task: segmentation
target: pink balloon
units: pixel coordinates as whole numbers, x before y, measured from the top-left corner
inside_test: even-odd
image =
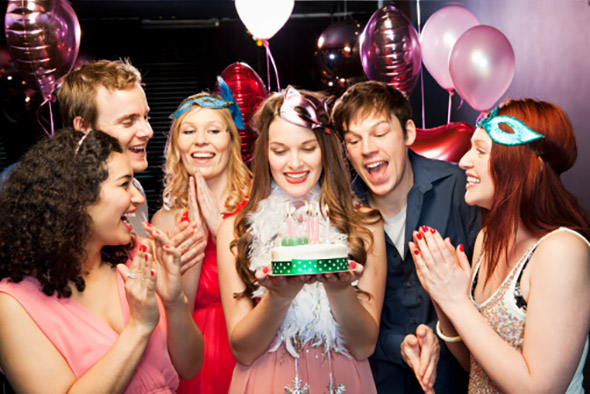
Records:
[[[502,96],[508,88],[514,76],[515,58],[513,49],[509,41],[504,34],[494,27],[483,25],[478,25],[468,30],[460,36],[452,50],[449,62],[450,73],[456,90],[474,109],[483,112],[491,108]]]
[[[409,147],[414,151],[426,157],[453,162],[458,162],[461,158],[469,149],[471,145],[471,138],[474,131],[474,127],[468,123],[462,122],[452,122],[448,124],[429,129],[417,129],[417,134],[414,143]]]
[[[388,5],[377,10],[370,18],[360,38],[360,44],[361,62],[366,75],[369,79],[384,82],[396,88],[409,97],[416,84],[421,68],[420,46],[416,30],[409,19],[399,10],[393,6]]]
[[[422,60],[426,68],[432,76],[443,89],[451,91],[455,88],[449,72],[449,59],[451,51],[459,37],[466,31],[475,26],[479,25],[477,18],[468,10],[459,6],[449,6],[441,9],[432,14],[423,27],[420,37]]]
[[[39,91],[45,100],[50,98],[58,79],[70,71],[74,64],[79,50],[81,32],[77,16],[67,0],[9,0],[5,18],[5,29],[7,44],[16,67],[31,87]]]

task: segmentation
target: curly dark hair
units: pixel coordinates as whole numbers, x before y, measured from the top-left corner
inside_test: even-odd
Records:
[[[3,221],[0,231],[0,279],[7,278],[14,282],[19,282],[26,276],[38,279],[46,295],[53,295],[56,291],[59,297],[70,297],[72,292],[70,285],[74,284],[79,292],[85,289],[82,263],[86,257],[85,247],[89,237],[92,220],[85,208],[98,200],[101,183],[108,177],[107,160],[113,152],[123,153],[118,141],[101,131],[91,131],[85,138],[83,133],[66,129],[57,132],[53,138],[45,138],[36,143],[19,161],[0,191],[0,216]],[[126,261],[134,242],[127,245],[102,247],[101,259],[112,266]]]

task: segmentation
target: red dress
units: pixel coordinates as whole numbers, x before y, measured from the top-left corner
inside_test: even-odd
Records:
[[[230,349],[225,320],[221,303],[216,252],[216,245],[209,233],[196,296],[193,318],[202,333],[204,341],[204,359],[202,368],[196,376],[191,379],[187,380],[181,378],[177,393],[182,394],[200,393],[205,394],[227,394],[236,361]],[[233,214],[224,215],[224,218],[234,215],[246,205],[244,201]],[[188,212],[185,212],[181,220],[188,221]]]

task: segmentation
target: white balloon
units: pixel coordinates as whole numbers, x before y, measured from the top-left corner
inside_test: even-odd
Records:
[[[239,16],[241,20],[256,39],[267,40],[274,36],[282,27],[287,21],[292,12],[294,5],[294,0],[235,0],[235,5]]]

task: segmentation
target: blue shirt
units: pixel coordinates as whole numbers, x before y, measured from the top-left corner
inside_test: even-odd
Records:
[[[465,173],[457,165],[420,156],[409,150],[409,155],[414,177],[414,184],[408,195],[404,250],[399,252],[386,233],[387,272],[386,289],[380,325],[380,330],[376,349],[370,360],[373,373],[379,394],[406,393],[423,393],[413,371],[401,358],[401,342],[407,334],[415,334],[418,324],[428,324],[433,330],[437,319],[435,311],[429,296],[418,280],[413,260],[408,249],[407,242],[412,239],[412,232],[424,224],[437,229],[443,237],[449,237],[454,245],[463,244],[470,259],[479,227],[479,208],[467,206],[464,199],[466,180]],[[440,340],[441,354],[437,369],[437,376],[434,388],[437,394],[466,392],[468,376],[445,346],[444,341]],[[368,204],[367,187],[358,175],[353,182],[353,188],[361,200]]]

